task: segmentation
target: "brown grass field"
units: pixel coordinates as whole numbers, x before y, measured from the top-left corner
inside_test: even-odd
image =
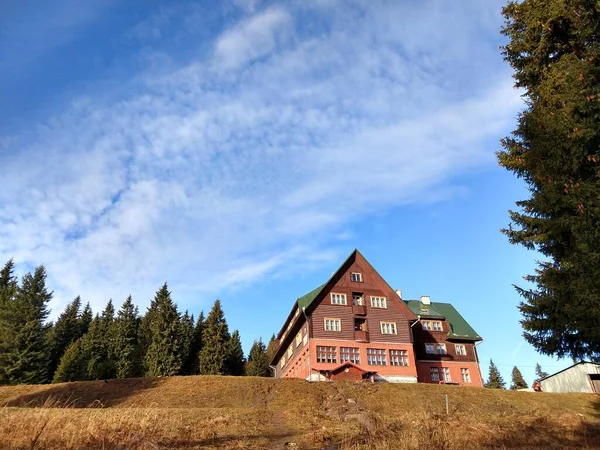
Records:
[[[498,391],[458,386],[331,383],[310,383],[300,380],[195,376],[154,379],[139,379],[68,383],[55,385],[0,387],[0,449],[153,449],[335,449],[344,450],[375,449],[469,449],[492,448],[505,449],[600,448],[600,396],[581,394],[553,394]],[[449,414],[446,415],[445,394],[449,394]]]

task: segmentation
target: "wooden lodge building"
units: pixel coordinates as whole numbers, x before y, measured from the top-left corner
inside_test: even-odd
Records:
[[[394,290],[356,249],[326,283],[297,300],[277,337],[279,346],[272,363],[277,378],[302,378],[314,381],[334,380],[447,383],[474,386],[483,386],[475,344],[482,339],[450,303],[431,302],[428,296],[417,300],[404,301],[399,291]]]

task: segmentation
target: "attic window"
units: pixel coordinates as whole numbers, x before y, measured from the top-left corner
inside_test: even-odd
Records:
[[[352,272],[351,275],[351,281],[356,282],[362,282],[362,274],[357,272]]]

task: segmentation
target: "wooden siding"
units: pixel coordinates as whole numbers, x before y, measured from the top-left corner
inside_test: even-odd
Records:
[[[359,254],[356,259],[330,289],[325,289],[320,297],[320,301],[311,315],[311,337],[322,339],[330,339],[354,341],[354,321],[355,317],[352,310],[352,293],[358,292],[363,294],[366,308],[366,316],[355,316],[358,318],[365,318],[371,342],[408,343],[412,342],[412,337],[407,313],[408,309],[397,295]],[[324,318],[339,318],[341,322],[341,331],[325,331],[324,326]],[[382,334],[379,326],[381,322],[396,322],[397,334]],[[370,296],[386,297],[387,308],[371,308]],[[347,305],[335,305],[331,303],[331,293],[346,294]],[[363,282],[355,282],[351,280],[351,272],[361,272]]]
[[[417,360],[438,360],[476,362],[477,358],[475,351],[475,347],[472,341],[447,340],[447,334],[449,331],[449,325],[446,320],[434,319],[421,319],[429,321],[440,321],[442,324],[442,331],[424,330],[421,322],[416,323],[412,329],[413,333],[415,353]],[[426,353],[425,343],[442,343],[446,345],[446,355]],[[455,345],[464,345],[466,351],[466,355],[457,355]]]

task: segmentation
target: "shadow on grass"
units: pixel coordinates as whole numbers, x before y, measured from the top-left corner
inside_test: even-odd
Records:
[[[118,405],[128,398],[142,391],[154,388],[165,380],[158,378],[138,378],[136,379],[119,379],[63,383],[55,385],[49,385],[42,390],[35,392],[21,395],[5,402],[0,406],[37,408],[41,407],[54,408],[97,408],[112,407]]]

